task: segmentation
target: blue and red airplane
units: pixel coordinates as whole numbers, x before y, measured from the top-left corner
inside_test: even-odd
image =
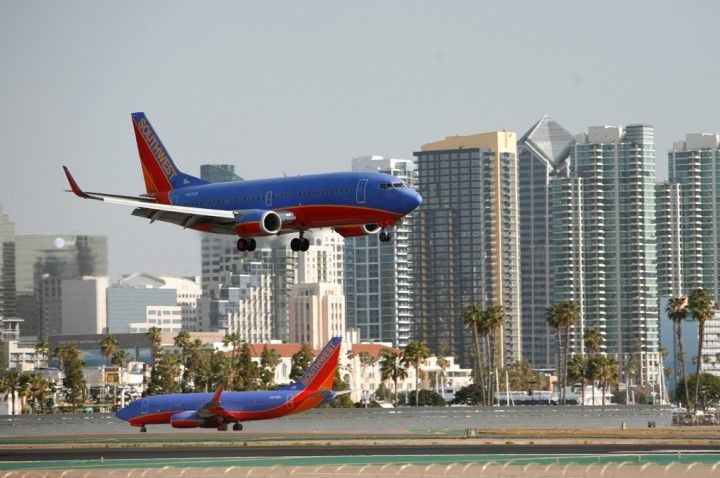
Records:
[[[176,428],[216,428],[220,431],[226,431],[228,423],[234,423],[233,428],[236,432],[243,429],[240,422],[276,418],[308,410],[332,401],[336,396],[343,393],[332,390],[340,351],[341,337],[333,337],[326,345],[304,374],[298,381],[284,387],[271,391],[223,392],[222,386],[214,393],[187,393],[156,395],[138,399],[116,413],[117,417],[146,432],[146,426],[153,424],[169,424]]]
[[[238,235],[237,249],[241,251],[253,251],[256,247],[255,237],[295,232],[299,236],[292,239],[290,246],[293,251],[307,251],[310,243],[303,235],[309,229],[330,227],[345,238],[378,233],[381,241],[388,242],[391,237],[385,229],[394,225],[422,203],[421,196],[397,177],[377,172],[342,172],[223,183],[211,183],[179,171],[143,112],[131,114],[147,194],[133,196],[81,191],[67,167],[63,167],[73,193],[82,198],[134,206],[133,215],[156,221],[163,221],[205,232]]]

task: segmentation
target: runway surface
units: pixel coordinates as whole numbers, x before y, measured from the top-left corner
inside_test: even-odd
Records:
[[[646,428],[649,421],[659,428],[669,427],[671,423],[671,409],[667,407],[613,405],[604,407],[556,406],[490,407],[430,407],[386,409],[318,409],[277,419],[244,423],[244,433],[271,433],[275,434],[296,433],[310,434],[315,433],[357,435],[379,435],[404,433],[413,435],[454,434],[459,436],[468,428],[516,429],[521,428],[550,429],[562,428],[577,429],[618,429],[623,422],[629,428]],[[137,428],[131,427],[111,414],[60,414],[52,415],[0,416],[0,437],[39,437],[53,435],[121,434],[139,433]],[[186,434],[188,430],[174,429],[168,425],[149,426],[148,437],[158,433]],[[219,434],[215,429],[193,429],[193,433]]]
[[[391,445],[375,446],[371,445],[295,446],[210,447],[136,448],[30,449],[0,449],[0,462],[32,461],[87,460],[91,461],[108,460],[151,460],[173,458],[207,458],[284,457],[342,456],[346,457],[381,456],[416,456],[431,455],[452,456],[475,455],[551,455],[555,456],[572,454],[587,455],[629,454],[641,455],[664,453],[675,454],[692,453],[715,454],[720,460],[720,445],[693,445],[677,446],[641,444],[537,445],[443,445],[429,443],[425,445]]]

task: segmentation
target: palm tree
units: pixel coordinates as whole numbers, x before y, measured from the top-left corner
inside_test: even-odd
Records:
[[[6,370],[1,377],[0,386],[1,392],[5,394],[4,398],[6,401],[9,397],[11,402],[10,414],[15,414],[15,398],[20,382],[20,376],[18,372],[14,370]]]
[[[446,371],[450,364],[450,361],[446,358],[449,352],[449,348],[448,343],[444,341],[440,343],[437,360],[437,364],[440,370],[436,377],[436,389],[439,380],[440,386],[438,391],[444,398],[445,375]]]
[[[594,359],[597,367],[597,373],[602,389],[602,405],[605,405],[606,388],[617,383],[619,372],[619,365],[616,358],[603,355],[604,356],[599,356]]]
[[[49,351],[49,346],[47,340],[40,340],[35,344],[36,364],[36,368],[40,368],[39,365],[41,361],[45,362],[47,367],[47,362]]]
[[[546,317],[548,324],[556,330],[558,343],[558,355],[557,359],[558,367],[558,378],[560,389],[560,403],[565,404],[565,391],[567,376],[566,367],[569,350],[569,344],[570,328],[579,318],[579,312],[576,304],[572,301],[563,301],[553,303],[549,306],[546,312]],[[564,341],[563,338],[563,330],[564,332]]]
[[[385,348],[381,350],[380,367],[381,378],[383,381],[392,380],[394,385],[394,405],[397,406],[398,389],[397,382],[406,378],[407,378],[407,370],[400,364],[400,354],[393,351],[393,349]]]
[[[419,380],[421,372],[420,367],[421,363],[425,361],[429,357],[430,353],[429,349],[426,343],[421,341],[410,341],[404,350],[402,360],[405,365],[412,365],[415,370],[415,398],[416,406],[419,406]]]
[[[487,381],[485,397],[487,397],[486,403],[489,405],[493,403],[493,394],[489,392],[492,390],[492,378],[495,371],[496,345],[497,332],[501,329],[504,322],[504,310],[502,306],[498,305],[491,305],[483,311],[479,328],[480,335],[482,336],[485,343],[487,362],[487,368],[485,376]]]
[[[130,357],[126,350],[120,349],[114,353],[111,360],[111,364],[119,366],[122,370],[129,363]]]
[[[41,414],[45,412],[45,405],[48,399],[49,393],[49,385],[46,379],[41,374],[32,374],[28,383],[28,387],[29,395],[32,405],[31,404],[33,410],[37,410],[39,404]]]
[[[162,330],[157,327],[151,327],[146,334],[146,336],[150,342],[152,349],[152,353],[153,365],[156,361],[157,357],[161,352],[162,342]]]
[[[181,361],[183,369],[181,385],[183,392],[188,392],[189,373],[189,369],[187,361],[188,354],[188,350],[191,344],[191,339],[188,331],[180,331],[174,339],[174,346],[181,349]]]
[[[587,375],[588,363],[587,357],[583,355],[574,355],[568,364],[568,378],[574,382],[580,381],[581,385],[581,405],[585,405],[585,379]]]
[[[688,307],[693,317],[698,323],[698,360],[696,366],[696,381],[694,395],[694,407],[697,411],[700,379],[700,372],[703,354],[702,355],[704,338],[705,323],[713,318],[715,310],[714,301],[710,293],[707,289],[698,288],[691,292],[688,299]]]
[[[474,369],[474,375],[473,379],[474,383],[484,386],[482,367],[482,359],[479,329],[483,314],[483,308],[478,304],[469,304],[463,311],[463,323],[470,328],[472,332],[475,351],[475,355],[476,363]]]
[[[230,361],[231,365],[231,374],[230,378],[233,388],[236,384],[236,371],[237,365],[235,359],[237,350],[242,342],[240,334],[237,332],[232,332],[234,333],[226,334],[223,338],[223,344],[226,348],[228,345],[232,345],[232,353]]]
[[[112,335],[108,335],[101,339],[99,343],[102,353],[105,357],[109,366],[111,363],[111,359],[114,353],[118,350],[119,344],[118,340]]]
[[[681,379],[684,384],[685,400],[686,407],[689,407],[689,393],[685,370],[685,355],[683,350],[682,333],[682,322],[687,320],[688,311],[687,307],[688,303],[688,298],[684,296],[679,296],[675,297],[671,297],[668,302],[667,311],[669,319],[673,321],[675,328],[676,342],[677,350],[676,348],[675,367],[676,375],[675,379],[677,385]]]
[[[600,349],[603,343],[604,339],[602,332],[597,328],[593,328],[585,331],[583,338],[585,347],[592,353],[592,357],[595,357],[597,353]],[[593,368],[589,360],[586,369],[586,378],[592,381],[592,404],[595,405],[595,380],[596,378],[592,370]]]

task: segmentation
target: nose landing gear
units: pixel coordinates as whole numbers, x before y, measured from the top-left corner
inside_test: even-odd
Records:
[[[391,240],[392,236],[390,233],[383,230],[379,234],[379,240],[382,242],[388,242]]]

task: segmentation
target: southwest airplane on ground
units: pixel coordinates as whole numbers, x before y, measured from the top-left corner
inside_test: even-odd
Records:
[[[147,432],[146,425],[153,424],[169,424],[176,428],[216,428],[220,431],[227,431],[227,423],[234,423],[233,428],[236,432],[242,429],[241,421],[261,420],[279,417],[308,410],[322,404],[331,402],[335,397],[344,392],[334,392],[332,388],[340,351],[341,337],[334,337],[326,345],[304,374],[298,381],[279,389],[270,391],[224,392],[222,386],[214,393],[186,393],[151,396],[139,399],[117,412],[116,416],[134,426],[139,426],[142,432]]]
[[[331,227],[344,238],[379,233],[382,241],[390,241],[390,234],[384,229],[394,225],[421,204],[422,198],[417,192],[392,175],[373,172],[346,172],[221,183],[210,183],[182,172],[178,169],[149,122],[143,113],[132,113],[132,119],[147,193],[140,196],[126,196],[113,194],[86,192],[80,189],[67,167],[63,167],[73,193],[80,197],[136,207],[132,215],[150,219],[151,223],[158,220],[205,232],[238,235],[237,249],[241,251],[253,251],[256,247],[255,237],[295,232],[299,235],[292,240],[290,246],[293,251],[307,251],[310,243],[302,234],[309,229]]]

